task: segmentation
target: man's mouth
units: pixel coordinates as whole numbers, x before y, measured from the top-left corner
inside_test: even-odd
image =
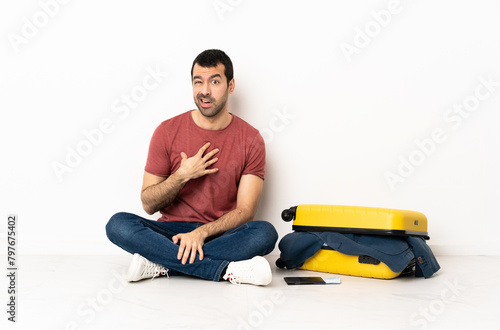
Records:
[[[208,99],[204,98],[201,98],[199,99],[201,104],[205,106],[209,106],[212,105],[213,102]]]

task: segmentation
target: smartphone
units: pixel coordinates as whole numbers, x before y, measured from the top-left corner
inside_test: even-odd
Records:
[[[284,277],[285,282],[289,285],[298,285],[317,284],[326,284],[326,283],[323,278],[319,277]]]

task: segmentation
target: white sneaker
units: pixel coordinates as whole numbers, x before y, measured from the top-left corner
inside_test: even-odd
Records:
[[[240,284],[267,285],[272,281],[272,274],[270,266],[266,259],[260,256],[257,256],[252,259],[234,262],[229,262],[226,273],[223,277],[224,280],[228,280],[233,284]]]
[[[133,254],[133,258],[128,270],[127,277],[127,281],[132,282],[141,280],[149,278],[153,279],[158,276],[162,275],[166,275],[168,278],[168,269],[158,264],[152,262],[143,257],[139,254]]]

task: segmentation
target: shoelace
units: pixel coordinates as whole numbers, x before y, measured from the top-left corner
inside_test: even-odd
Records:
[[[150,262],[145,265],[145,268],[142,275],[142,278],[147,278],[151,277],[151,281],[152,280],[156,277],[162,275],[166,275],[168,278],[168,269],[165,268],[159,265],[152,262]]]
[[[227,280],[233,284],[240,285],[241,283],[241,277],[239,276],[237,276],[232,273],[229,273],[225,275],[224,274],[223,279]]]
[[[253,267],[249,265],[246,265],[246,267],[238,267],[238,269],[236,269],[237,274],[234,274],[234,269],[232,272],[228,272],[227,274],[223,276],[224,279],[229,281],[233,284],[239,285],[243,282],[247,282],[251,280],[253,277]]]

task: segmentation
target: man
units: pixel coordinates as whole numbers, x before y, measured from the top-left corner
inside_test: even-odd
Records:
[[[265,148],[263,138],[255,128],[229,112],[228,99],[235,87],[232,62],[226,54],[219,50],[206,50],[197,56],[192,65],[191,74],[194,99],[197,109],[183,113],[160,124],[155,131],[151,140],[143,180],[141,198],[144,210],[151,215],[158,211],[162,214],[158,221],[150,220],[128,213],[116,213],[109,221],[106,227],[107,237],[115,244],[134,255],[127,276],[127,280],[136,281],[161,275],[185,274],[215,281],[226,280],[236,284],[243,283],[258,285],[268,285],[272,278],[270,266],[263,256],[273,251],[278,235],[272,224],[264,221],[253,221],[264,180]]]

